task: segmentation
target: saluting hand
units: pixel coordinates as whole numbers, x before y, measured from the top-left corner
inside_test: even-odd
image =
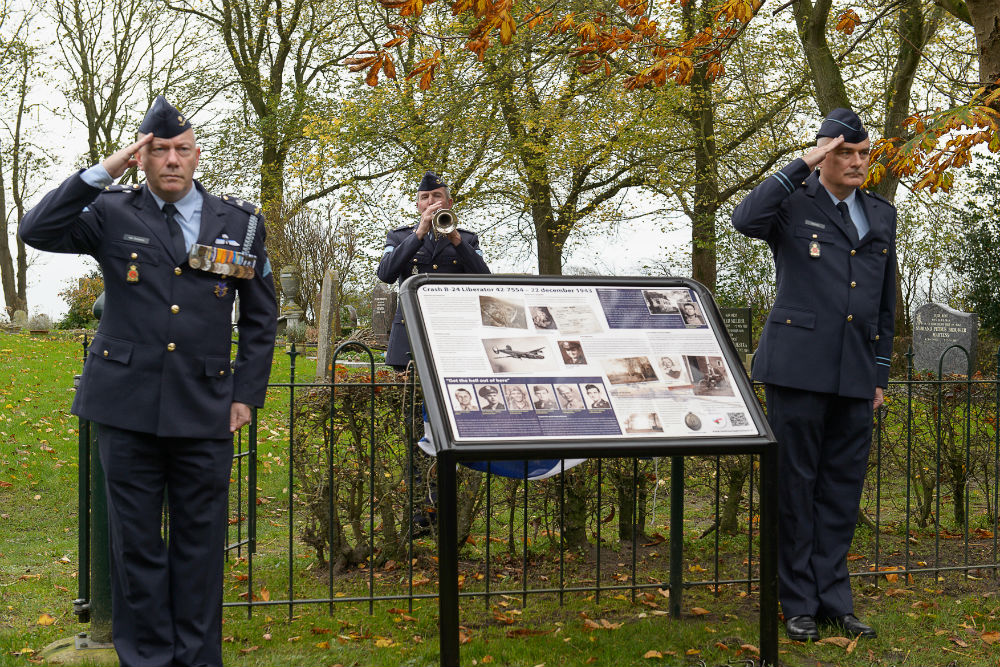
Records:
[[[843,134],[822,145],[818,145],[811,150],[802,158],[812,170],[823,161],[828,154],[845,142]]]
[[[138,165],[138,162],[133,155],[138,152],[140,148],[148,144],[152,141],[154,136],[152,133],[148,133],[134,143],[119,150],[106,158],[102,163],[105,169],[112,178],[116,179],[122,176],[127,169]]]

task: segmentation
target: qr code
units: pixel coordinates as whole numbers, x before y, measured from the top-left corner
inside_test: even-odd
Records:
[[[745,413],[737,412],[732,412],[727,414],[730,424],[734,426],[744,426],[748,425],[748,421],[747,417]]]

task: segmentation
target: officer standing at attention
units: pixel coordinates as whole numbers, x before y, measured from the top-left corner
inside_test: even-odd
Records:
[[[831,112],[819,128],[817,146],[758,185],[733,211],[733,226],[745,235],[767,241],[775,260],[777,292],[753,361],[752,378],[765,384],[768,420],[777,437],[779,450],[779,592],[788,638],[800,641],[819,640],[818,623],[850,636],[876,637],[876,631],[855,617],[846,559],[855,528],[871,442],[874,409],[880,407],[888,380],[894,328],[896,255],[896,210],[888,200],[860,189],[868,173],[870,140],[857,114],[842,107]]]
[[[25,215],[18,232],[26,243],[43,251],[90,254],[99,262],[105,281],[106,306],[87,358],[72,412],[96,424],[106,481],[111,547],[113,640],[122,667],[221,666],[221,613],[228,488],[233,456],[233,434],[251,420],[251,408],[264,402],[274,346],[277,307],[260,210],[239,199],[209,195],[193,178],[200,154],[189,120],[160,95],[139,125],[139,141],[107,157],[102,163],[71,176]],[[239,343],[234,364],[230,361],[232,309],[239,293]],[[146,172],[143,186],[111,185],[133,165]],[[160,536],[164,496],[169,508],[169,540]]]
[[[434,172],[426,172],[419,184],[417,194],[417,209],[420,215],[419,224],[396,228],[387,234],[386,246],[377,271],[377,277],[385,283],[403,282],[412,275],[420,273],[490,273],[479,248],[477,234],[463,229],[456,229],[450,233],[436,238],[432,226],[433,215],[440,210],[453,208],[448,186]],[[386,354],[386,363],[398,370],[404,370],[410,359],[410,348],[400,308],[395,313]]]

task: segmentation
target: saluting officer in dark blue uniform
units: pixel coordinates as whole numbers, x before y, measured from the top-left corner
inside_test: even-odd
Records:
[[[190,122],[161,96],[157,98],[139,128],[140,139],[91,168],[75,174],[46,196],[24,218],[18,231],[26,243],[45,251],[90,254],[101,264],[107,301],[84,368],[72,412],[98,425],[100,455],[106,478],[111,545],[113,639],[121,665],[150,667],[221,665],[221,614],[227,497],[233,452],[233,433],[250,421],[251,407],[263,405],[274,346],[276,304],[261,211],[237,198],[212,196],[192,179],[200,154]],[[235,363],[230,363],[231,319],[235,294],[239,294],[239,342]],[[144,186],[112,186],[129,167],[138,165],[147,178]],[[161,538],[161,515],[165,493],[169,510],[169,543]]]
[[[876,636],[875,630],[855,618],[846,558],[854,533],[871,441],[873,412],[881,403],[888,378],[894,328],[896,253],[896,211],[889,201],[859,188],[867,177],[870,141],[858,115],[847,109],[834,109],[821,125],[816,147],[759,184],[734,210],[733,223],[738,232],[767,241],[773,253],[778,289],[753,362],[752,378],[765,383],[768,418],[779,442],[779,593],[789,638],[802,641],[819,639],[817,622],[852,636]]]
[[[417,207],[420,217],[418,224],[394,229],[387,234],[385,250],[377,270],[377,277],[385,283],[403,282],[412,275],[420,273],[491,273],[479,248],[477,234],[463,229],[457,229],[448,234],[436,237],[432,227],[432,220],[437,211],[452,208],[453,204],[447,185],[433,172],[426,172],[418,186]],[[402,371],[410,360],[410,347],[402,317],[402,308],[398,308],[393,321],[386,356],[386,363]]]

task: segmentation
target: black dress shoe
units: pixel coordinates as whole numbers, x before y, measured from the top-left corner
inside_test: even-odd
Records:
[[[801,615],[787,618],[785,622],[786,628],[786,633],[789,639],[796,641],[818,641],[820,637],[817,627],[815,618],[810,615]]]
[[[842,631],[848,637],[856,637],[877,638],[877,632],[871,627],[862,622],[852,614],[845,614],[840,616],[825,618],[821,619],[822,624],[835,627]]]

